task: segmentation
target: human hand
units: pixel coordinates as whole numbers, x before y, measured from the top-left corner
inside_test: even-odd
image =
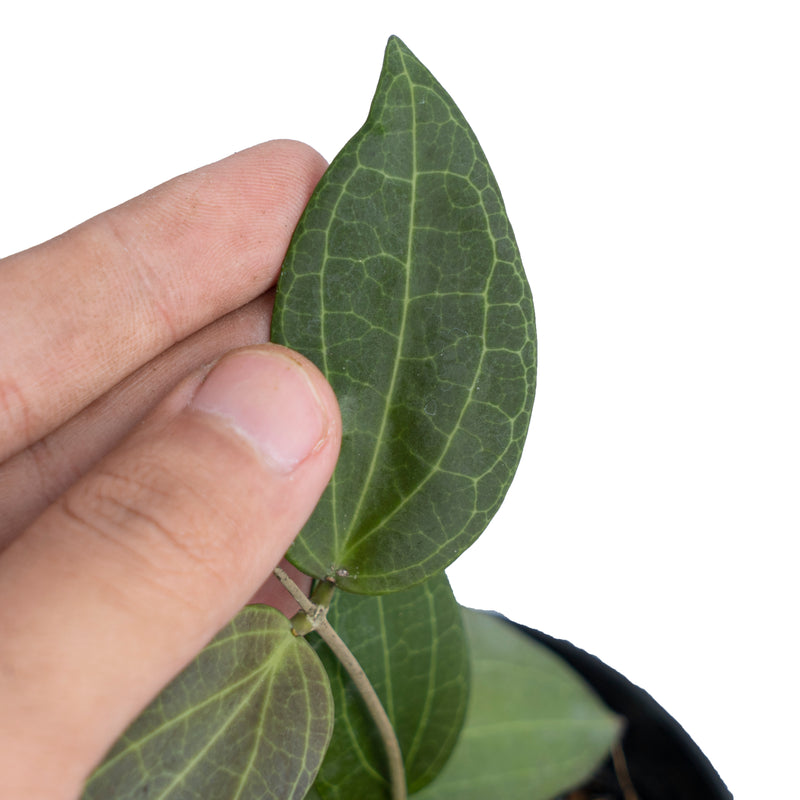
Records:
[[[171,181],[48,242],[0,262],[0,795],[6,800],[57,800],[79,796],[86,777],[118,736],[156,694],[259,589],[310,514],[332,473],[339,447],[340,423],[335,397],[320,373],[302,357],[267,342],[271,301],[264,293],[273,286],[295,224],[325,166],[320,156],[297,142],[270,142]],[[260,601],[273,599],[268,585],[256,595]]]

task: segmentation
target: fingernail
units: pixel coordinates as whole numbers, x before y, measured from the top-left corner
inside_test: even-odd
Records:
[[[324,443],[328,427],[328,419],[320,398],[303,366],[286,353],[269,349],[261,351],[248,350],[227,356],[210,372],[190,403],[191,407],[220,416],[253,444],[273,470],[288,474]]]

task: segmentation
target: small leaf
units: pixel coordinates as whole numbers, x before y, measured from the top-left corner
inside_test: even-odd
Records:
[[[471,695],[465,724],[453,755],[438,778],[415,797],[422,800],[483,800],[490,798],[509,800],[548,800],[577,785],[592,774],[607,755],[620,733],[620,719],[605,708],[587,684],[564,662],[543,646],[526,637],[502,620],[484,613],[464,609],[464,622],[468,635],[472,667]]]
[[[331,735],[333,708],[329,683],[324,668],[306,641],[293,635],[285,617],[270,606],[250,606],[243,609],[133,723],[89,779],[84,796],[85,800],[144,798],[151,800],[196,800],[200,798],[224,798],[232,800],[286,800],[303,798],[315,777]]]
[[[391,37],[367,122],[334,160],[312,196],[296,230],[282,269],[272,324],[272,338],[310,357],[328,378],[338,398],[343,418],[343,443],[335,474],[319,505],[288,555],[307,574],[330,579],[349,591],[373,595],[405,588],[441,571],[480,535],[501,503],[518,464],[533,404],[536,364],[536,339],[532,298],[498,186],[474,134],[449,95],[398,38]]]
[[[453,749],[466,712],[468,692],[468,653],[459,608],[444,574],[409,590],[378,597],[336,594],[327,618],[344,639],[368,675],[396,731],[404,757],[407,783],[411,791],[422,787],[438,774]],[[314,787],[325,800],[350,800],[354,798],[390,798],[384,747],[349,677],[321,639],[313,643],[328,670],[335,700],[336,716],[332,741]]]

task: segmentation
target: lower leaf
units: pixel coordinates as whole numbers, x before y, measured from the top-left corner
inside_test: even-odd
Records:
[[[195,800],[214,797],[223,800],[298,800],[304,797],[312,783],[328,745],[332,731],[333,705],[329,681],[321,662],[305,640],[294,636],[284,615],[268,606],[248,606],[236,616],[180,675],[176,677],[126,731],[88,781],[83,800],[121,800],[145,797],[149,800]]]
[[[481,612],[462,609],[470,648],[472,669],[471,692],[466,721],[454,753],[437,779],[414,797],[420,800],[482,800],[499,797],[505,800],[548,800],[577,785],[592,774],[606,756],[621,732],[621,720],[605,708],[587,684],[564,662],[544,647],[524,636],[501,619]]]
[[[408,789],[412,792],[435,778],[451,753],[464,720],[469,688],[469,662],[459,607],[444,573],[419,586],[388,595],[372,597],[337,592],[327,618],[352,651],[371,681],[394,727],[403,755]],[[324,800],[378,799],[391,797],[384,747],[353,683],[323,641],[313,642],[329,672],[336,703],[336,718],[333,739],[314,788]]]

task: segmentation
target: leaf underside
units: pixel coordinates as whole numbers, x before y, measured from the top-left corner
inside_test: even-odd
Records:
[[[307,642],[292,635],[289,623],[280,612],[265,606],[250,606],[243,609],[133,723],[88,780],[83,800],[133,800],[204,800],[211,797],[232,800],[298,800],[305,796],[315,777],[331,736],[333,713],[332,697],[325,669]]]
[[[496,181],[475,136],[448,94],[402,42],[394,36],[387,46],[382,72],[367,122],[332,162],[311,198],[294,234],[281,274],[272,324],[272,339],[297,350],[315,362],[329,380],[339,400],[343,422],[342,450],[332,482],[288,555],[297,567],[318,578],[329,578],[348,591],[373,594],[395,591],[420,582],[444,569],[480,535],[500,505],[516,469],[527,430],[535,390],[536,336],[531,294]]]
[[[464,719],[469,691],[469,659],[460,610],[444,574],[406,591],[375,597],[337,593],[327,616],[338,633],[343,637],[367,674],[393,724],[403,753],[408,789],[413,792],[434,779],[452,752]],[[311,641],[329,673],[336,707],[334,734],[314,788],[324,800],[350,800],[354,798],[391,798],[384,747],[353,683],[321,639],[316,637]]]
[[[471,657],[471,693],[465,724],[454,753],[437,779],[418,794],[419,800],[484,800],[489,797],[510,800],[548,800],[580,784],[593,773],[607,755],[620,733],[621,721],[605,707],[581,677],[547,648],[522,634],[502,619],[480,612],[464,609],[463,613]]]

